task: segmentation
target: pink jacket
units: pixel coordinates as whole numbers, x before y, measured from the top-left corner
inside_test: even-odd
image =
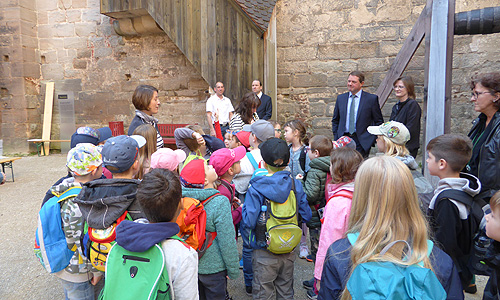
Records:
[[[328,249],[331,244],[339,239],[343,238],[348,226],[348,220],[350,215],[352,199],[342,196],[335,196],[329,201],[325,207],[323,216],[324,220],[322,225],[318,249],[316,256],[314,276],[317,280],[321,280],[321,276],[323,269],[324,260]],[[329,184],[326,188],[330,197],[338,191],[345,190],[353,192],[354,188],[354,182],[348,182],[350,183],[333,184]]]

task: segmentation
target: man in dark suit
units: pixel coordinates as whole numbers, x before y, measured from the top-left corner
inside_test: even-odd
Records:
[[[383,124],[383,118],[379,104],[377,95],[372,94],[365,92],[361,89],[364,84],[364,74],[358,71],[354,71],[349,74],[347,87],[349,92],[339,95],[337,98],[332,119],[332,129],[335,140],[344,135],[352,138],[356,143],[356,148],[365,158],[369,155],[370,148],[375,144],[376,136],[370,134],[367,130],[368,126]]]
[[[262,83],[258,80],[254,80],[252,83],[252,91],[257,94],[261,101],[261,103],[256,112],[258,113],[259,119],[268,120],[272,117],[272,102],[271,97],[263,93],[262,92]]]

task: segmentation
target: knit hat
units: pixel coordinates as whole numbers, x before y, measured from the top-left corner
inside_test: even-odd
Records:
[[[342,148],[340,147],[345,147],[353,149],[356,149],[356,142],[351,138],[346,136],[342,136],[337,140],[332,142],[333,144],[333,149]]]
[[[83,176],[88,174],[99,167],[103,163],[101,155],[96,146],[92,144],[88,143],[80,143],[73,148],[68,152],[66,165],[75,176]]]
[[[73,148],[77,145],[81,143],[90,143],[96,146],[99,142],[100,136],[100,132],[90,127],[79,127],[73,135],[72,135],[70,144],[71,148]]]
[[[146,144],[146,139],[139,135],[125,136],[127,135],[122,135],[114,137],[107,140],[103,147],[102,151],[104,166],[113,173],[122,173],[130,169],[138,157],[139,149]]]
[[[205,181],[205,163],[206,163],[204,159],[195,159],[184,165],[180,173],[180,180],[183,187],[196,188],[203,188]]]
[[[240,131],[236,133],[236,136],[237,138],[245,148],[249,148],[250,146],[249,139],[251,132],[244,131]]]
[[[252,132],[260,141],[264,142],[273,137],[275,137],[275,133],[274,128],[272,124],[265,120],[257,120],[257,121],[250,125],[248,124],[243,126],[243,131]]]
[[[246,154],[246,150],[244,146],[240,146],[233,149],[223,148],[216,151],[210,156],[209,164],[213,166],[216,172],[219,177],[226,173],[232,165],[236,162],[240,161]]]
[[[268,165],[276,167],[283,167],[288,165],[290,158],[290,151],[288,146],[284,140],[274,137],[270,139],[259,145],[261,152],[262,157],[264,161]]]
[[[152,154],[151,159],[151,168],[155,169],[158,168],[167,169],[173,171],[178,167],[179,163],[183,162],[186,158],[186,154],[183,150],[177,149],[178,150],[173,150],[169,148],[161,148]]]
[[[100,136],[98,142],[99,143],[103,142],[112,137],[112,132],[110,128],[108,127],[101,127],[103,128],[99,128],[98,131]]]
[[[400,145],[405,145],[408,140],[410,139],[410,135],[409,131],[405,125],[399,122],[394,121],[390,121],[377,126],[369,126],[367,129],[368,132],[374,135],[383,135],[390,139],[393,143]]]

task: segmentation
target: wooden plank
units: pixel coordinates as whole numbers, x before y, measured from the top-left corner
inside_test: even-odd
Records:
[[[205,78],[211,86],[211,84],[208,80],[209,76],[209,70],[208,49],[209,45],[208,34],[208,9],[209,1],[199,0],[200,2],[200,48],[201,46],[200,53],[200,64],[201,74],[203,78]]]
[[[192,39],[192,59],[191,61],[197,70],[201,71],[200,58],[201,47],[200,34],[201,29],[200,20],[201,17],[200,12],[200,0],[193,0],[192,13],[192,20],[191,24],[192,32],[191,31]]]
[[[451,95],[452,57],[454,30],[454,14],[455,4],[454,0],[434,0],[432,4],[432,12],[430,32],[430,43],[428,73],[428,94],[426,110],[425,137],[424,136],[425,146],[431,139],[449,131],[450,125]],[[425,176],[430,177],[426,169]]]
[[[392,91],[394,81],[402,75],[406,67],[410,61],[425,35],[425,26],[426,22],[430,16],[430,6],[426,5],[423,10],[405,41],[401,49],[398,53],[395,59],[385,77],[379,86],[375,94],[379,95],[379,102],[381,108],[384,105]]]
[[[46,85],[45,96],[44,115],[42,133],[42,139],[46,140],[50,140],[51,131],[52,115],[53,104],[54,88],[54,82],[47,82]],[[44,148],[46,155],[49,155],[50,142],[44,143]]]
[[[208,64],[208,75],[206,79],[212,88],[215,86],[217,74],[216,70],[217,62],[217,23],[216,4],[216,0],[207,0],[208,4],[207,12],[208,18],[207,34],[208,36]]]

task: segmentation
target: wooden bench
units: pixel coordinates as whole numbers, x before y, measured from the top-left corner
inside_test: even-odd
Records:
[[[164,143],[164,145],[175,146],[176,144],[174,136],[174,133],[175,129],[187,126],[189,124],[158,124],[158,128],[159,132],[163,139]]]
[[[21,159],[21,157],[10,157],[0,156],[0,163],[2,167],[2,172],[5,173],[5,167],[10,168],[11,170],[12,178],[13,183],[14,181],[14,177],[13,166],[12,162],[16,160]]]
[[[43,147],[43,144],[46,142],[70,142],[70,140],[59,140],[41,139],[29,139],[26,141],[35,143],[37,147],[37,152],[39,157],[42,151],[44,156],[49,155],[45,153],[45,147]],[[42,150],[40,150],[41,147]]]

